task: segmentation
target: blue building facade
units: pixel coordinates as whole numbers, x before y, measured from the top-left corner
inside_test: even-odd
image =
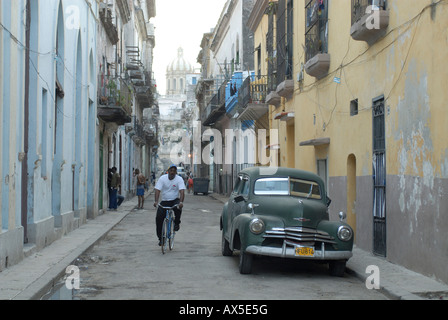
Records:
[[[56,0],[5,0],[0,3],[0,116],[2,125],[0,131],[0,194],[1,206],[0,229],[0,270],[20,261],[27,252],[41,249],[97,215],[98,208],[94,181],[98,178],[96,146],[97,140],[96,80],[94,55],[96,51],[97,1]]]

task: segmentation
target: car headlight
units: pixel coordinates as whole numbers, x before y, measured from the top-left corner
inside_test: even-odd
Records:
[[[349,241],[352,239],[353,233],[352,229],[349,227],[345,226],[341,226],[338,228],[338,232],[337,234],[339,239],[343,241]]]
[[[262,233],[263,231],[264,233],[265,226],[264,222],[261,220],[257,218],[256,218],[252,220],[249,225],[249,228],[251,232],[257,235]]]

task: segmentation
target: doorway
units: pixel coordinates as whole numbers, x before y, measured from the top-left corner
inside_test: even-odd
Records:
[[[373,193],[373,253],[385,257],[387,252],[386,243],[386,152],[385,129],[385,114],[384,97],[380,97],[373,100],[373,178],[374,184]]]
[[[354,154],[350,154],[347,160],[347,222],[352,228],[354,232],[354,237],[356,237],[356,196],[357,198],[356,189],[356,158]]]

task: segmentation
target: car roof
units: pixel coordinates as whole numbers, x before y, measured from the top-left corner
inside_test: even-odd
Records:
[[[323,180],[316,174],[311,172],[298,169],[287,168],[281,167],[253,167],[249,168],[246,168],[239,173],[247,174],[251,179],[256,179],[262,177],[290,177],[303,179],[308,180],[315,181],[323,185]]]

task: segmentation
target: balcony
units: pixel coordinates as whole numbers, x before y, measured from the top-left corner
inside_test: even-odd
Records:
[[[226,85],[225,92],[225,106],[226,112],[229,117],[233,117],[237,113],[238,109],[240,93],[243,83],[245,78],[249,75],[248,72],[237,71],[233,73],[231,80],[224,85]]]
[[[322,53],[318,53],[312,57],[305,65],[305,70],[309,75],[314,77],[318,79],[321,79],[327,75],[330,67],[331,58],[330,54]]]
[[[137,82],[134,82],[135,91],[135,95],[137,100],[139,104],[142,109],[150,108],[151,107],[153,103],[154,98],[153,100],[152,84],[151,77],[149,72],[143,72],[143,76],[141,80]]]
[[[107,35],[112,44],[113,45],[117,44],[119,40],[118,31],[113,21],[112,10],[106,6],[108,5],[104,3],[100,3],[100,8],[99,13],[100,19],[103,25]]]
[[[144,130],[143,126],[139,121],[136,116],[133,116],[132,123],[126,125],[125,130],[126,132],[137,145],[141,146],[146,144],[146,134]]]
[[[204,126],[212,126],[226,113],[225,106],[226,105],[220,105],[219,102],[220,98],[219,93],[216,93],[211,99],[208,104],[201,117],[202,122]]]
[[[241,87],[239,97],[239,113],[238,120],[245,121],[253,120],[257,120],[267,113],[269,109],[269,105],[266,101],[268,94],[268,76],[252,76],[246,78]]]
[[[364,41],[371,45],[373,44],[386,34],[389,23],[389,13],[386,9],[385,0],[352,0],[352,18],[351,37],[357,41]]]
[[[132,121],[131,117],[132,113],[132,92],[124,81],[120,78],[116,78],[100,74],[98,82],[98,117],[105,122],[114,122],[118,125],[123,125]]]
[[[328,0],[312,0],[307,3],[306,10],[306,32],[305,36],[306,58],[305,70],[309,75],[318,79],[321,79],[327,75],[330,67],[331,56],[328,53]]]
[[[277,86],[276,92],[280,97],[284,97],[285,98],[290,99],[294,91],[294,80],[290,79],[286,79]]]

